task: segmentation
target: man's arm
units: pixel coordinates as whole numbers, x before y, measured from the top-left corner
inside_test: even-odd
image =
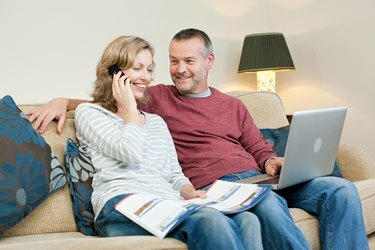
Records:
[[[75,109],[79,104],[85,102],[89,102],[86,100],[75,99],[59,98],[55,98],[39,108],[32,110],[27,113],[30,122],[33,123],[33,127],[40,133],[43,133],[49,124],[53,120],[58,120],[57,129],[57,133],[61,133],[64,124],[65,124],[67,113],[67,111]]]

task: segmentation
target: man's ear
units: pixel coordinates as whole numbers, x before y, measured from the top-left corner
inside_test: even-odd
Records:
[[[208,67],[210,70],[213,66],[215,60],[215,56],[213,52],[209,54],[207,58]]]

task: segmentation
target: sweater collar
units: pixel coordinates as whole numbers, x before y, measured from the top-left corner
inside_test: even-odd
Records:
[[[181,93],[179,90],[179,93],[187,97],[196,98],[202,98],[207,97],[211,95],[211,91],[209,87],[207,90],[201,93],[195,94],[187,94]]]

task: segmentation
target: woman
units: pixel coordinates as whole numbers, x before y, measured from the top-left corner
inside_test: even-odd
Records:
[[[154,51],[151,45],[141,38],[129,36],[122,36],[111,42],[106,48],[97,66],[97,77],[92,95],[93,102],[81,104],[76,109],[76,122],[77,137],[82,145],[86,145],[96,171],[93,180],[93,188],[92,201],[95,217],[95,227],[101,236],[148,235],[148,232],[114,209],[114,205],[129,193],[144,192],[156,194],[163,198],[174,199],[187,199],[206,196],[204,191],[195,190],[191,183],[182,173],[171,136],[163,119],[156,115],[137,110],[137,103],[144,101],[144,91],[151,80],[154,67],[153,57]],[[243,212],[229,217],[211,208],[202,208],[190,216],[167,235],[187,243],[190,249],[258,249],[262,247],[259,221],[256,216],[249,212]],[[115,64],[122,70],[110,76],[107,68]]]

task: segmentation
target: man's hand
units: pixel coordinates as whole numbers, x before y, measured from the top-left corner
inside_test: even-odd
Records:
[[[266,173],[269,175],[274,176],[281,172],[280,171],[284,163],[284,158],[282,157],[274,157],[276,158],[272,158],[266,162],[265,169]]]
[[[57,98],[38,108],[30,111],[26,114],[29,116],[29,120],[33,125],[34,129],[36,129],[39,133],[43,133],[51,121],[55,119],[58,121],[57,128],[57,132],[60,133],[64,124],[66,120],[67,111],[69,103],[69,99],[63,98]]]

